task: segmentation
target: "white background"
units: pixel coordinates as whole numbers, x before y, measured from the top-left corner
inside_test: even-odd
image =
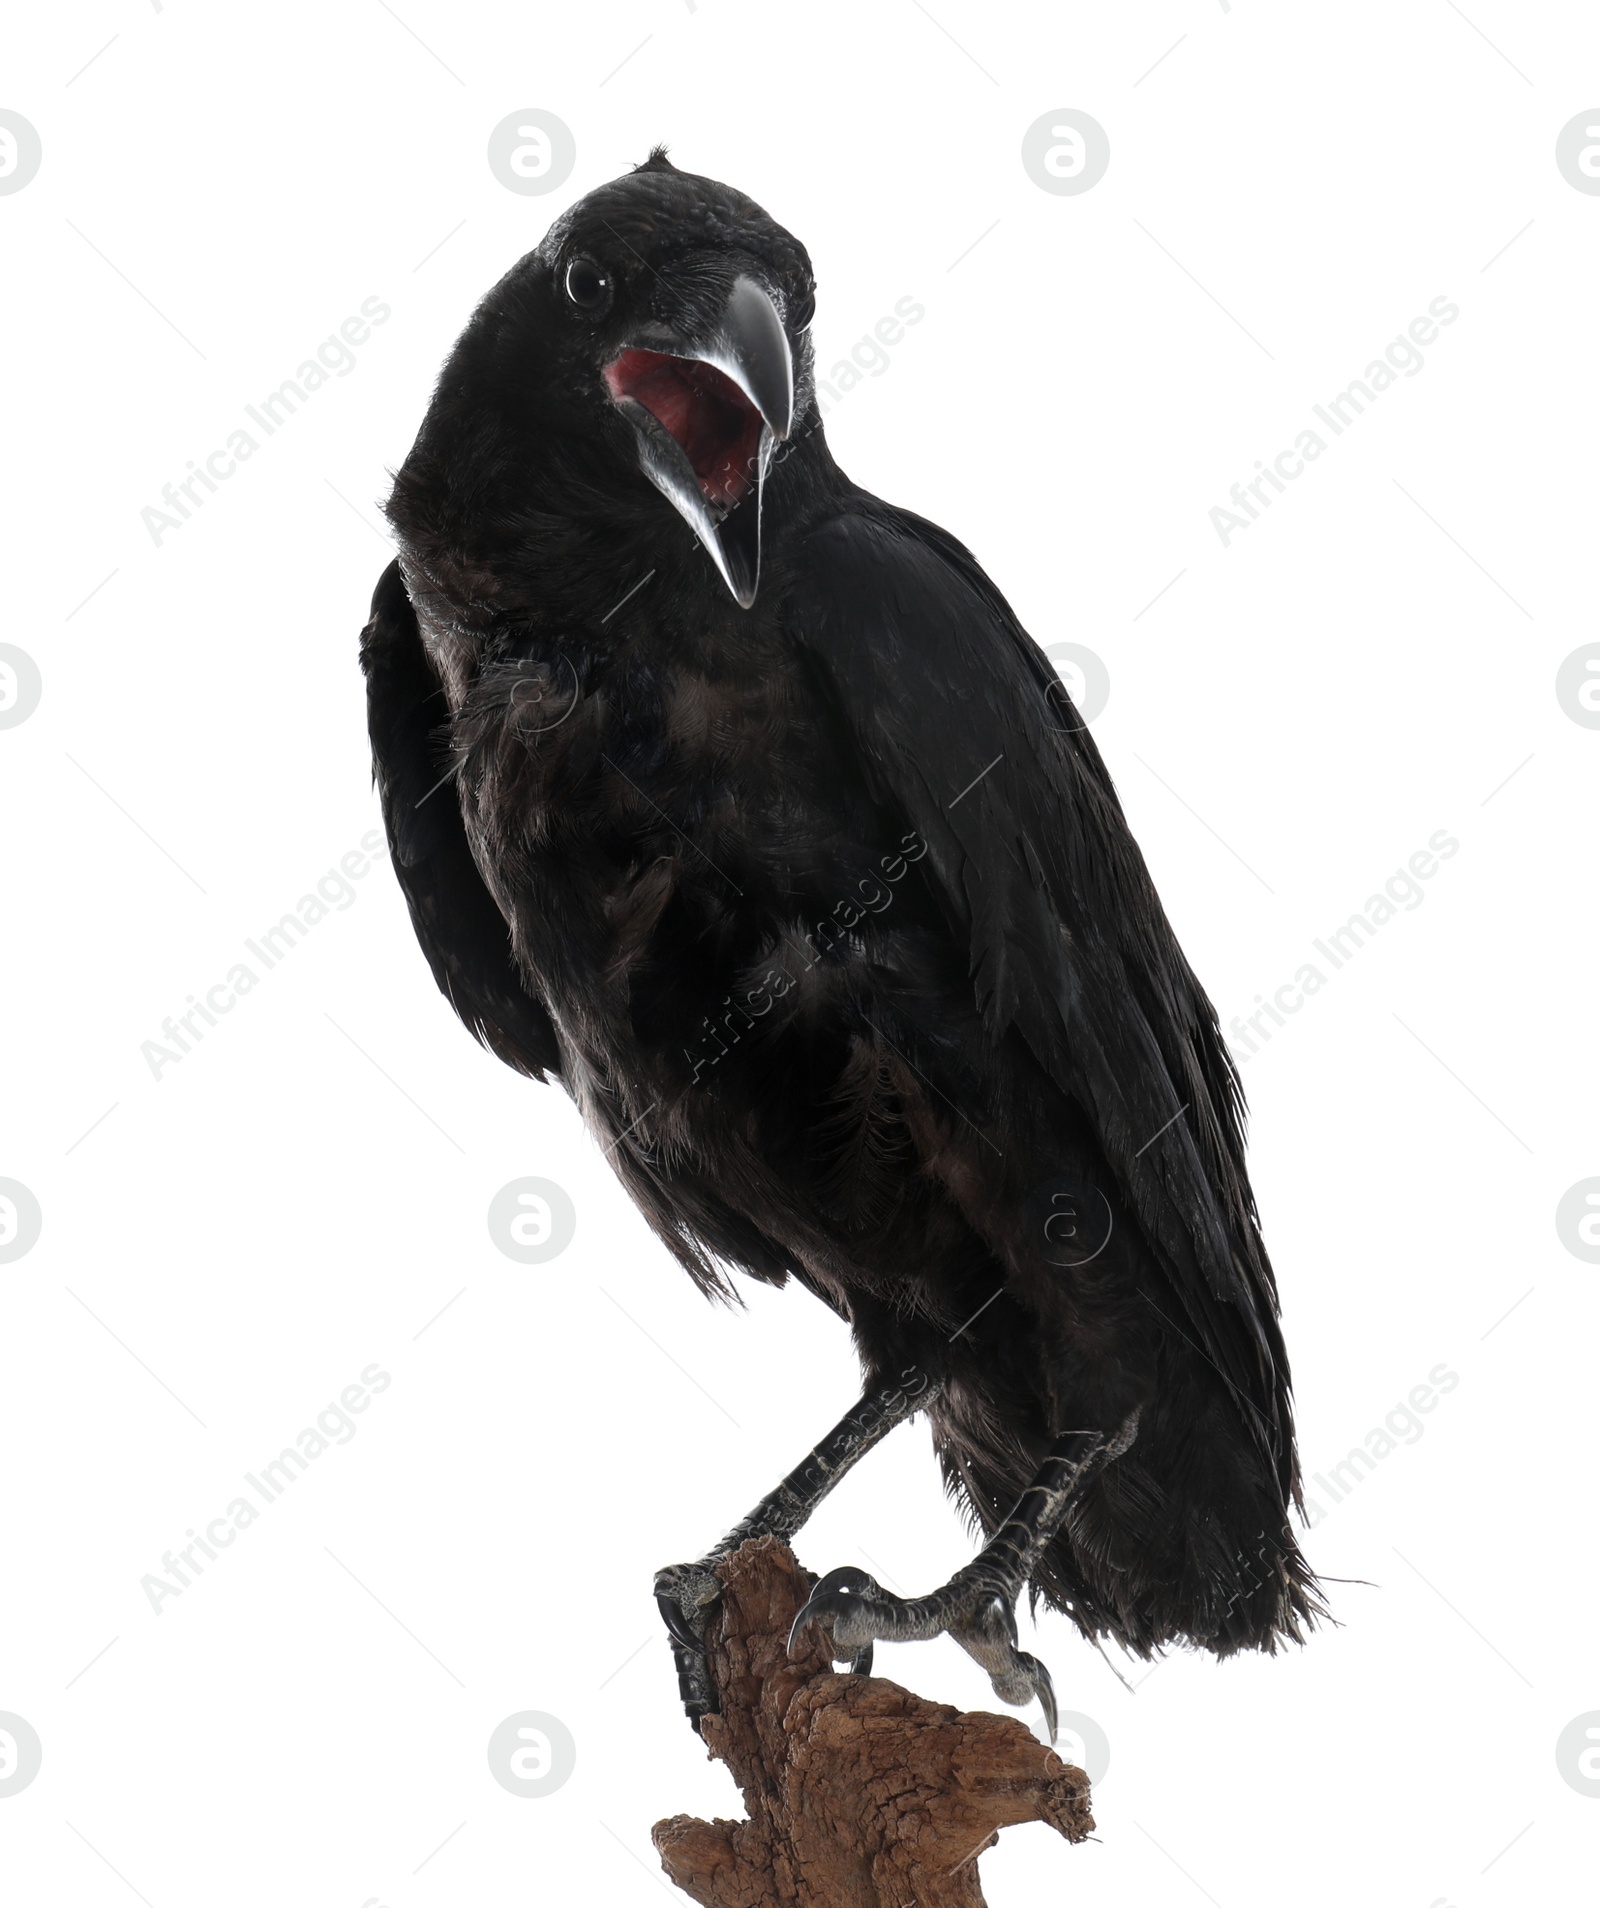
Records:
[[[1090,1846],[1013,1830],[983,1865],[992,1902],[1480,1904],[1577,1901],[1600,1808],[1561,1779],[1557,1734],[1600,1702],[1592,1464],[1598,1269],[1563,1248],[1553,1218],[1562,1193],[1600,1170],[1593,1106],[1594,788],[1600,737],[1557,703],[1559,662],[1592,640],[1599,205],[1557,171],[1556,133],[1600,96],[1600,20],[1579,6],[1160,4],[1126,10],[634,0],[602,10],[367,0],[241,8],[102,0],[12,18],[0,99],[40,131],[43,168],[0,208],[4,269],[4,627],[44,674],[38,712],[0,737],[6,816],[6,1092],[0,1167],[41,1201],[42,1239],[0,1272],[5,1560],[0,1566],[0,1703],[39,1731],[43,1772],[0,1806],[0,1888],[17,1903],[351,1907],[663,1899],[648,1828],[671,1812],[737,1814],[737,1796],[683,1725],[648,1583],[657,1564],[699,1554],[855,1396],[845,1334],[805,1295],[754,1292],[743,1315],[706,1308],[635,1215],[561,1093],[525,1083],[473,1046],[433,987],[386,864],[159,1080],[140,1050],[374,826],[355,639],[386,551],[376,509],[471,305],[566,204],[668,139],[680,164],[743,186],[811,248],[824,371],[908,295],[927,315],[828,420],[836,455],[858,481],[947,525],[974,549],[1040,641],[1090,645],[1113,684],[1096,731],[1182,941],[1227,1021],[1280,984],[1440,828],[1461,850],[1247,1065],[1255,1180],[1282,1286],[1307,1472],[1327,1472],[1442,1362],[1460,1383],[1305,1539],[1342,1624],[1285,1658],[1111,1666],[1053,1617],[1032,1643],[1113,1747]],[[903,1430],[828,1503],[800,1546],[816,1570],[868,1557],[897,1588],[929,1589],[968,1553],[919,1427]],[[373,1360],[394,1380],[358,1425],[157,1617],[139,1583]],[[393,313],[324,389],[159,548],[139,516],[372,295]],[[1460,318],[1228,548],[1207,516],[1439,296]],[[560,1716],[578,1743],[577,1774],[545,1800],[513,1798],[488,1772],[490,1730],[524,1708]],[[554,1263],[517,1266],[488,1236],[491,1196],[529,1172],[569,1190],[579,1230]],[[535,105],[573,129],[577,168],[546,198],[509,193],[485,163],[490,128]],[[1107,128],[1111,169],[1083,196],[1046,194],[1022,170],[1022,132],[1065,105]],[[943,1644],[880,1650],[881,1669],[934,1698],[992,1706],[977,1668]]]

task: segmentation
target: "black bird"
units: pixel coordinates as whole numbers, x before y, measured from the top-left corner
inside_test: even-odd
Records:
[[[947,532],[858,488],[832,460],[819,419],[812,365],[813,278],[806,250],[742,192],[678,169],[662,153],[574,205],[483,300],[450,356],[387,508],[401,554],[380,579],[362,641],[374,759],[396,869],[436,980],[474,1035],[514,1068],[565,1085],[649,1224],[707,1294],[726,1293],[726,1271],[805,1286],[850,1325],[867,1381],[863,1401],[719,1547],[657,1580],[691,1719],[715,1706],[699,1652],[720,1555],[750,1533],[791,1535],[844,1470],[902,1417],[925,1409],[946,1482],[989,1539],[973,1562],[933,1596],[901,1601],[855,1569],[824,1576],[804,1612],[861,1668],[875,1639],[952,1635],[985,1666],[1003,1700],[1054,1705],[1044,1667],[1018,1650],[1013,1607],[1022,1589],[1140,1655],[1183,1641],[1221,1654],[1300,1638],[1321,1602],[1288,1520],[1299,1493],[1285,1345],[1243,1156],[1240,1086],[1210,1004],[1174,940],[1101,758],[1054,672],[971,554]]]

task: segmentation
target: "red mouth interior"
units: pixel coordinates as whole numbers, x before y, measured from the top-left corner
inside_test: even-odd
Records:
[[[684,450],[708,502],[728,507],[737,503],[755,484],[763,419],[734,381],[706,362],[641,349],[625,349],[604,371],[612,399],[632,398],[649,410]]]

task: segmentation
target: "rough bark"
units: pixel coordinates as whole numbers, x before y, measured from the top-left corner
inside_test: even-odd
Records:
[[[826,1647],[813,1631],[791,1660],[786,1649],[789,1626],[808,1594],[807,1579],[787,1546],[765,1537],[745,1544],[718,1570],[725,1589],[708,1634],[708,1655],[723,1711],[700,1724],[709,1752],[728,1766],[743,1794],[748,1820],[738,1822],[676,1816],[657,1824],[652,1835],[668,1876],[703,1908],[984,1908],[976,1860],[1008,1824],[1042,1820],[1076,1843],[1092,1832],[1088,1777],[1044,1746],[1019,1719],[930,1703],[883,1679],[834,1673]]]

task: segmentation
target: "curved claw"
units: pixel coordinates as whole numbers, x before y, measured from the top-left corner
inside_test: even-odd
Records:
[[[1037,1698],[1043,1711],[1051,1746],[1057,1734],[1058,1713],[1052,1679],[1045,1664],[1019,1647],[1015,1610],[999,1595],[988,1597],[965,1621],[952,1624],[946,1632],[987,1671],[995,1696],[1012,1707],[1024,1707]]]
[[[1019,1651],[1020,1662],[1033,1678],[1034,1692],[1040,1702],[1048,1732],[1047,1741],[1053,1748],[1058,1732],[1058,1709],[1052,1679],[1047,1667],[1040,1660]]]
[[[705,1625],[711,1610],[721,1598],[721,1585],[709,1561],[693,1564],[669,1566],[658,1572],[653,1583],[653,1591],[665,1621],[675,1637],[689,1647],[701,1648]]]
[[[792,1657],[796,1652],[797,1643],[803,1631],[820,1613],[817,1607],[817,1598],[814,1594],[795,1616],[787,1639],[786,1648],[787,1654]]]
[[[793,1655],[798,1641],[808,1624],[814,1621],[821,1622],[831,1648],[835,1645],[837,1620],[854,1614],[850,1605],[863,1596],[878,1589],[876,1582],[866,1572],[844,1566],[828,1573],[817,1582],[810,1597],[793,1620],[787,1643],[788,1654]],[[858,1647],[863,1644],[870,1650],[872,1638],[868,1635],[853,1640],[845,1639],[847,1646]]]
[[[707,1560],[698,1564],[670,1566],[658,1572],[652,1589],[669,1636],[681,1697],[687,1718],[697,1734],[701,1718],[718,1712],[719,1704],[707,1664],[705,1631],[711,1612],[721,1596],[721,1587]]]
[[[850,1659],[847,1673],[868,1676],[872,1674],[874,1655],[874,1644],[870,1641],[855,1652]]]
[[[669,1593],[656,1592],[656,1600],[669,1634],[676,1643],[689,1650],[700,1651],[704,1647],[702,1638],[693,1630],[676,1599]]]

